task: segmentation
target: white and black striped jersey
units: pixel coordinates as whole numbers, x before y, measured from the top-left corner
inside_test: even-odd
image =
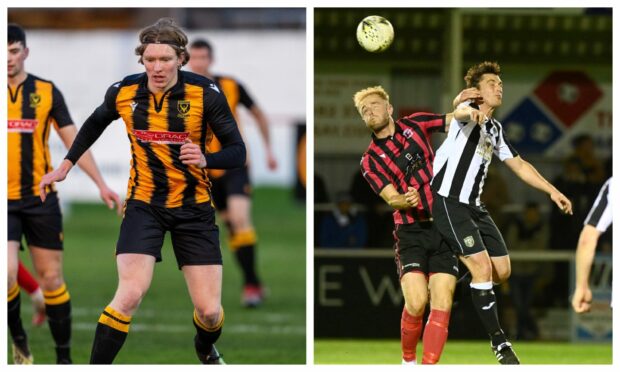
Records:
[[[596,228],[601,233],[605,232],[612,223],[612,177],[610,177],[603,186],[600,191],[591,209],[584,222],[584,225],[590,225]]]
[[[463,203],[471,205],[480,206],[480,197],[482,193],[484,182],[494,153],[501,161],[519,156],[517,151],[511,146],[501,125],[497,120],[491,118],[483,125],[478,125],[475,121],[461,122],[453,118],[447,137],[437,151],[433,165],[434,175],[432,182],[432,188],[441,196],[458,200]],[[473,103],[472,107],[477,108]],[[470,103],[461,103],[465,105]]]

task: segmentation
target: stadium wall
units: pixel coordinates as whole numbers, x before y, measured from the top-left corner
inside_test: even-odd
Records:
[[[266,114],[270,123],[272,148],[279,162],[278,170],[272,172],[267,169],[264,147],[256,125],[247,110],[239,109],[239,117],[252,161],[251,176],[255,185],[276,185],[292,187],[296,179],[295,136],[297,123],[305,121],[306,100],[305,77],[305,31],[267,31],[263,30],[225,31],[204,31],[188,33],[190,40],[200,37],[207,38],[213,44],[215,56],[213,72],[234,77],[241,81]],[[53,81],[63,94],[73,119],[78,128],[102,101],[107,88],[113,83],[130,74],[144,71],[133,51],[137,44],[137,30],[127,31],[60,31],[41,30],[28,32],[28,45],[31,51],[26,63],[26,70],[33,74]],[[96,160],[107,182],[113,189],[121,194],[125,193],[129,172],[129,143],[123,122],[119,120],[111,125],[92,148]],[[97,188],[81,170],[77,169],[71,174],[72,180],[58,185],[59,191],[65,201],[78,200],[94,200],[99,198]],[[64,146],[53,131],[50,141],[53,165],[58,165],[66,153]]]

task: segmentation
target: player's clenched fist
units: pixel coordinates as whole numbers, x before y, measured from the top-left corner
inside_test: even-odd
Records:
[[[412,207],[416,207],[418,205],[419,201],[419,194],[417,190],[416,189],[412,187],[408,187],[408,191],[405,194],[405,199],[408,204]]]
[[[186,138],[185,143],[181,146],[179,159],[181,160],[183,164],[190,165],[194,165],[200,168],[204,168],[207,166],[206,159],[199,146],[191,142],[190,138]]]

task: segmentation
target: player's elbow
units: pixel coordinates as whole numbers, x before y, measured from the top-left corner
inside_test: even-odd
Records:
[[[578,244],[578,250],[594,250],[598,241],[599,234],[597,230],[592,226],[586,225],[582,231],[579,237]]]
[[[240,142],[236,144],[238,155],[236,158],[236,167],[242,167],[245,165],[246,161],[247,152],[246,147],[243,141]]]

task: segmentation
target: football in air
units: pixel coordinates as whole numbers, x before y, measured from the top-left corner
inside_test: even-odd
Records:
[[[369,52],[378,53],[386,50],[391,44],[394,38],[394,29],[390,22],[385,17],[374,15],[372,15],[365,18],[358,24],[356,37],[359,43],[363,48]]]

